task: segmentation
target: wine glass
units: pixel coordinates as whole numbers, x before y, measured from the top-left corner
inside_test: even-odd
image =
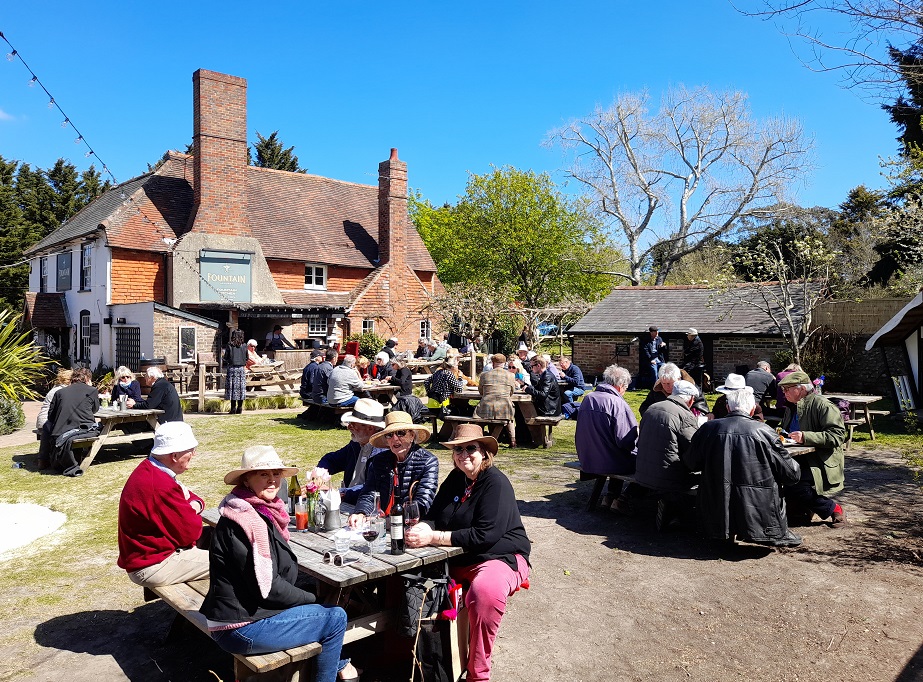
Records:
[[[380,536],[383,531],[383,519],[380,517],[367,517],[363,523],[362,532],[363,537],[368,544],[368,553],[372,555],[372,543]]]
[[[405,531],[412,528],[420,521],[421,513],[420,504],[416,501],[409,500],[404,503],[403,509],[404,511],[404,523]]]

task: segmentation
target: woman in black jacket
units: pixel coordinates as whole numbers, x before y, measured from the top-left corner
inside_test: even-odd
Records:
[[[532,401],[539,416],[557,416],[561,414],[562,409],[560,387],[555,377],[547,368],[547,360],[537,355],[531,359],[532,385],[528,385],[522,380],[517,380],[524,391],[532,396]]]
[[[528,587],[530,543],[521,520],[514,491],[508,478],[492,464],[499,445],[493,437],[483,435],[483,429],[477,424],[459,424],[451,440],[443,444],[452,448],[454,467],[440,487],[425,522],[417,524],[406,535],[406,544],[412,548],[427,546],[461,546],[466,552],[449,560],[452,578],[465,584],[464,596],[470,622],[467,670],[467,682],[482,682],[490,679],[491,653],[508,598],[524,584]]]
[[[225,399],[231,401],[230,414],[241,414],[244,400],[246,396],[246,366],[248,359],[248,346],[244,345],[245,336],[242,330],[236,329],[231,332],[230,342],[225,350],[223,359],[226,367],[226,378]]]
[[[286,477],[298,474],[298,468],[286,467],[272,446],[253,446],[244,451],[241,467],[228,473],[223,480],[235,488],[219,505],[220,519],[215,529],[210,553],[210,586],[200,611],[207,618],[210,635],[227,652],[247,655],[274,652],[318,642],[323,650],[317,657],[317,681],[334,682],[339,674],[341,680],[358,680],[358,673],[348,660],[340,661],[340,655],[347,623],[346,613],[342,608],[318,605],[314,595],[295,586],[298,570],[297,559],[288,544],[289,515],[277,494]]]
[[[396,393],[396,397],[412,395],[413,389],[413,383],[412,372],[407,366],[406,360],[401,356],[396,356],[390,363],[392,368],[394,368],[394,374],[390,379],[391,384],[399,387]]]

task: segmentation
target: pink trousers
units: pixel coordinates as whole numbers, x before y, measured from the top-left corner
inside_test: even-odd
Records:
[[[518,571],[513,571],[504,561],[492,560],[470,566],[453,568],[450,573],[456,581],[462,583],[465,589],[464,600],[468,612],[469,630],[467,673],[467,682],[485,682],[490,679],[492,649],[508,599],[529,576],[529,567],[524,557],[517,555]]]

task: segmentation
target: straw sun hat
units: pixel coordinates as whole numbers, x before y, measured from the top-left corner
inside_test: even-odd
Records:
[[[282,470],[281,476],[288,477],[296,475],[299,471],[298,467],[288,466],[282,462],[280,457],[272,446],[265,446],[260,445],[247,448],[243,454],[240,468],[231,471],[223,478],[226,485],[238,485],[242,475],[253,471],[266,470]]]
[[[413,431],[416,435],[416,441],[421,442],[425,441],[430,437],[431,433],[430,429],[424,425],[413,423],[411,416],[407,412],[399,411],[390,411],[385,418],[385,428],[372,436],[369,441],[374,447],[383,448],[389,448],[386,438],[388,434],[401,430],[408,431]]]

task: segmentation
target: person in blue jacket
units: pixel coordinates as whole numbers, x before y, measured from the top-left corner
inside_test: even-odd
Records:
[[[345,446],[335,451],[329,452],[322,457],[317,466],[327,469],[330,474],[343,473],[343,483],[339,492],[343,501],[354,505],[366,480],[366,470],[370,457],[388,448],[377,448],[368,441],[374,434],[383,429],[385,424],[384,407],[376,400],[362,397],[352,406],[353,410],[343,415],[341,422],[349,430],[351,439]]]

